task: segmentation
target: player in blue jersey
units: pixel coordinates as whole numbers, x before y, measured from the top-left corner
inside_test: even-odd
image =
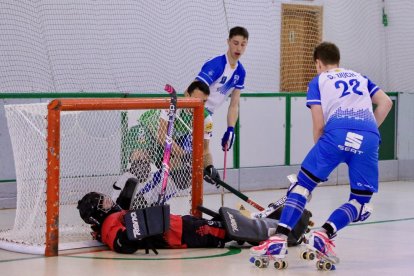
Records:
[[[240,93],[244,86],[246,72],[239,60],[244,53],[248,43],[249,33],[244,27],[236,26],[229,30],[229,36],[227,41],[228,45],[228,49],[226,54],[218,56],[207,61],[203,66],[196,79],[205,82],[210,88],[210,95],[205,105],[206,108],[212,115],[217,108],[221,106],[227,97],[231,96],[230,102],[227,115],[227,129],[222,139],[222,144],[223,152],[226,147],[228,151],[231,148],[234,141],[234,127],[237,121],[238,117]]]
[[[310,233],[306,246],[309,251],[302,256],[306,259],[312,251],[319,260],[319,268],[324,269],[328,268],[339,261],[334,252],[332,238],[336,236],[337,232],[353,222],[362,221],[368,218],[373,210],[369,203],[373,194],[378,192],[378,150],[380,143],[380,135],[378,129],[386,117],[392,107],[392,101],[379,87],[366,77],[354,71],[339,67],[340,53],[336,45],[328,42],[323,42],[315,48],[313,56],[318,75],[309,82],[307,97],[307,106],[311,109],[313,125],[313,136],[315,144],[305,158],[298,174],[298,181],[289,187],[286,202],[275,235],[261,245],[251,249],[251,256],[271,256],[283,258],[286,253],[286,237],[298,221],[313,190],[321,182],[326,181],[330,173],[341,163],[346,163],[349,169],[350,189],[349,199],[333,212],[321,228]],[[324,266],[326,262],[330,262],[330,266]],[[377,106],[373,111],[373,104]]]

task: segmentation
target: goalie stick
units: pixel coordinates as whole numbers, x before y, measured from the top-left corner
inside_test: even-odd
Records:
[[[219,179],[215,179],[216,183],[234,194],[261,212],[253,213],[252,212],[251,217],[257,218],[266,217],[282,206],[285,202],[287,198],[287,196],[286,195],[281,198],[275,202],[270,204],[269,205],[266,209],[262,207],[262,206],[255,202],[244,194],[237,190],[232,187],[223,181]],[[292,174],[287,176],[289,182],[293,184],[297,182],[297,178],[295,174]],[[242,211],[246,211],[245,213],[246,215],[247,211],[243,206],[239,206],[238,210],[239,209],[242,209]]]
[[[260,205],[252,200],[244,194],[240,192],[228,184],[223,181],[219,179],[214,179],[215,182],[221,186],[234,194],[257,209],[260,211],[266,210],[265,209],[265,208]]]
[[[172,141],[173,143],[172,137],[174,129],[174,122],[176,113],[177,97],[175,89],[170,85],[166,83],[164,90],[169,93],[171,98],[170,101],[169,114],[166,137],[163,160],[162,163],[162,170],[161,179],[162,187],[159,195],[158,200],[156,205],[163,205],[165,202],[165,194],[168,181],[169,169],[169,164],[171,155],[172,145]]]

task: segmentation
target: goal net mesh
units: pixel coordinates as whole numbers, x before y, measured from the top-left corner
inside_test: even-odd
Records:
[[[281,72],[281,66],[293,65],[299,67],[305,63],[305,73],[310,72],[299,47],[306,47],[304,53],[309,57],[308,49],[322,40],[334,42],[341,50],[341,64],[346,68],[351,68],[368,76],[386,91],[398,91],[411,92],[413,84],[411,73],[414,60],[414,43],[412,15],[414,7],[413,0],[385,1],[278,1],[274,0],[248,1],[215,0],[205,1],[166,1],[162,0],[144,1],[107,1],[73,0],[64,2],[47,0],[29,1],[0,1],[0,37],[0,69],[1,75],[0,92],[95,92],[156,93],[166,80],[175,85],[177,91],[183,91],[195,77],[203,63],[208,59],[226,52],[227,48],[226,39],[230,28],[238,25],[246,27],[250,33],[249,44],[241,60],[246,69],[246,92],[273,92],[286,91],[281,83],[302,78],[303,71]],[[284,64],[280,55],[284,46],[280,43],[285,39],[290,40],[298,54]],[[321,8],[321,22],[315,22],[312,8]],[[286,14],[282,7],[288,5],[297,11]],[[321,33],[316,32],[316,24],[321,24]],[[292,26],[286,35],[281,29]],[[304,91],[302,86],[291,89]],[[292,78],[287,80],[289,74]]]
[[[140,110],[119,110],[107,111],[62,111],[60,121],[60,133],[59,234],[59,249],[77,247],[84,241],[91,241],[90,229],[81,219],[75,204],[87,193],[93,191],[110,195],[117,194],[112,185],[122,186],[129,177],[136,177],[139,183],[136,193],[140,195],[130,208],[143,208],[157,202],[161,186],[161,169],[166,133],[163,122],[163,110],[156,109]],[[17,190],[17,204],[15,220],[13,229],[0,232],[0,243],[9,242],[22,247],[28,246],[30,252],[44,253],[45,233],[46,192],[47,122],[47,103],[34,104],[9,105],[5,107],[12,144],[16,170]],[[189,213],[191,208],[191,184],[192,152],[191,148],[193,116],[190,109],[178,109],[176,117],[169,177],[166,192],[167,203],[171,205],[172,212]]]

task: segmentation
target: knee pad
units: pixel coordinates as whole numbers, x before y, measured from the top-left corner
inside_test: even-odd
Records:
[[[370,216],[373,210],[373,206],[372,205],[368,203],[364,203],[362,204],[355,199],[353,199],[348,202],[352,205],[357,209],[358,213],[357,218],[352,222],[365,221]]]
[[[306,198],[306,199],[308,203],[311,199],[311,193],[316,186],[321,182],[321,180],[302,167],[297,176],[295,175],[289,175],[288,178],[291,183],[290,187],[289,187],[287,195],[292,192],[302,195]]]
[[[294,185],[293,183],[289,189],[288,194],[288,195],[291,193],[295,193],[301,195],[305,198],[307,202],[309,202],[311,198],[311,194],[309,190],[305,187],[301,186],[299,182],[298,184],[297,181]]]

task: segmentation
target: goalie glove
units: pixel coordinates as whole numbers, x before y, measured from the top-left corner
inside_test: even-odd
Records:
[[[216,179],[219,179],[220,181],[220,176],[217,170],[213,165],[210,165],[205,168],[203,173],[204,177],[204,180],[209,183],[215,185],[218,189],[220,186],[220,185],[216,183]]]
[[[222,138],[222,144],[221,142],[222,148],[223,151],[225,151],[226,147],[226,143],[227,145],[227,152],[232,146],[234,141],[235,135],[234,131],[234,127],[228,127]]]

